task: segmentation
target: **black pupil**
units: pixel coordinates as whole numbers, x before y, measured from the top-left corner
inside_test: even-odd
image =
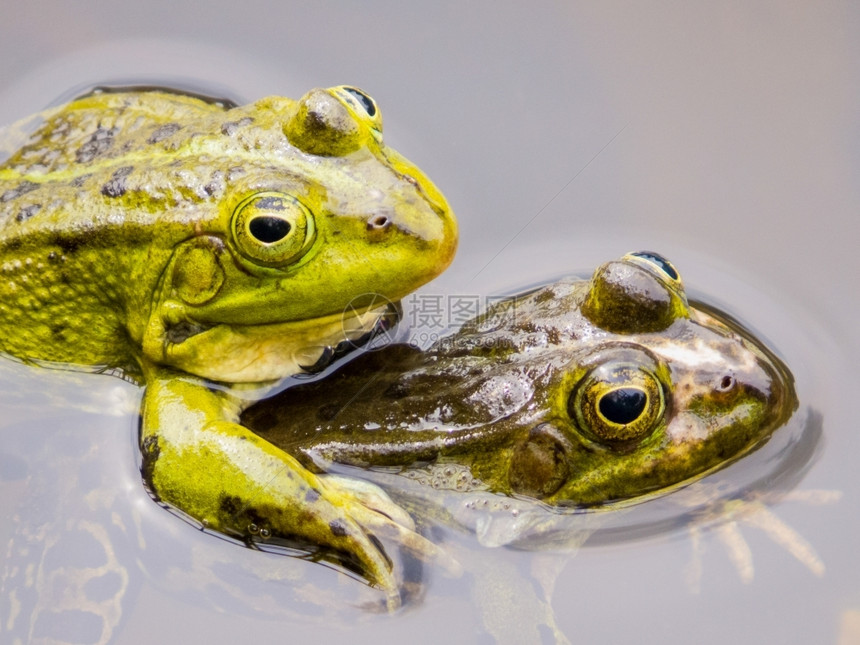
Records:
[[[372,99],[358,89],[346,87],[344,89],[360,101],[368,115],[371,117],[375,116],[376,112],[376,107]]]
[[[250,233],[261,242],[269,244],[277,242],[287,236],[291,229],[290,223],[283,219],[271,216],[262,216],[254,218],[250,221],[249,226]]]
[[[646,406],[647,396],[642,390],[633,388],[621,388],[610,392],[601,397],[599,404],[600,413],[609,421],[620,425],[625,425],[634,421],[640,417]]]
[[[678,280],[678,273],[667,259],[657,253],[651,252],[637,252],[631,254],[631,255],[648,260],[657,265],[669,276],[674,280]]]

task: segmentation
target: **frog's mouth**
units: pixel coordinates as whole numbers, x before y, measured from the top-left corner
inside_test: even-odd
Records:
[[[353,311],[343,317],[343,340],[334,345],[329,344],[318,347],[305,347],[309,361],[305,363],[297,363],[300,368],[310,374],[316,374],[324,370],[338,360],[357,349],[370,345],[374,340],[383,339],[379,346],[390,343],[389,333],[393,330],[402,318],[402,305],[398,302],[388,302],[381,307],[368,308],[363,311]]]
[[[348,307],[344,312],[313,319],[261,325],[217,325],[209,327],[195,326],[192,331],[180,335],[168,328],[159,355],[154,355],[154,362],[173,367],[209,380],[230,383],[259,383],[270,382],[294,375],[318,373],[339,358],[387,334],[401,318],[402,311],[399,304],[385,300],[381,305],[377,300],[359,308]]]

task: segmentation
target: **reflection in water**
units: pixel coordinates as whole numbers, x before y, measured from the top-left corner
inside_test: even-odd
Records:
[[[303,560],[248,550],[206,534],[160,511],[145,495],[137,473],[134,440],[135,417],[126,417],[124,433],[116,416],[76,413],[41,422],[37,433],[29,418],[3,427],[2,472],[4,503],[15,497],[16,506],[3,530],[9,545],[3,573],[3,634],[27,643],[54,637],[60,642],[106,643],[119,633],[144,584],[153,584],[172,597],[220,611],[295,621],[323,620],[334,625],[359,620],[367,608],[384,606],[379,592]],[[428,584],[433,584],[435,596],[462,598],[465,584],[482,611],[485,628],[490,634],[551,635],[553,640],[564,642],[551,608],[553,588],[573,552],[585,543],[598,545],[635,540],[690,528],[696,534],[738,521],[738,511],[761,515],[774,501],[809,497],[805,492],[791,493],[819,453],[822,435],[820,414],[812,413],[794,421],[764,449],[723,472],[666,497],[627,510],[548,517],[531,504],[491,497],[463,500],[452,524],[427,509],[439,505],[438,491],[422,501],[428,487],[398,477],[402,491],[397,500],[421,519],[421,530],[439,542],[450,558],[466,568],[462,577],[437,578],[417,560],[408,566],[414,602],[419,602]],[[520,533],[523,524],[511,529],[514,522],[533,522],[536,531],[557,536],[539,548],[552,550],[525,557],[480,545],[468,532],[475,531],[484,544],[504,544],[507,536]],[[655,522],[660,507],[673,511]],[[811,501],[833,501],[815,495]],[[56,381],[45,389],[57,390]]]

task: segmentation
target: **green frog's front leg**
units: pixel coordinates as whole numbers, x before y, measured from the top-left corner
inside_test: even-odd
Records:
[[[265,536],[294,540],[328,548],[357,561],[369,580],[389,593],[389,606],[397,595],[398,583],[392,565],[377,537],[394,538],[401,546],[426,552],[426,541],[412,531],[411,518],[382,493],[370,496],[366,490],[355,490],[341,480],[313,474],[287,454],[236,422],[241,407],[228,393],[210,390],[204,383],[184,375],[155,368],[148,376],[142,414],[141,443],[144,476],[157,498],[189,514],[211,529],[249,541]]]

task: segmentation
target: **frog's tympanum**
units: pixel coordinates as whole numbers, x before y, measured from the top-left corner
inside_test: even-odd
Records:
[[[416,167],[382,143],[382,117],[374,101],[360,90],[346,86],[313,90],[297,101],[273,96],[244,107],[163,91],[99,91],[29,119],[33,130],[0,166],[0,350],[25,362],[82,365],[115,370],[146,384],[140,437],[144,476],[154,496],[215,530],[250,541],[262,538],[292,540],[331,549],[363,569],[371,580],[388,589],[395,583],[377,535],[389,530],[407,541],[412,536],[406,519],[386,510],[386,503],[310,473],[290,456],[237,423],[250,386],[321,368],[336,354],[397,316],[379,305],[378,294],[394,302],[440,273],[451,261],[456,245],[456,223],[442,195]]]
[[[303,384],[245,411],[244,423],[315,469],[325,469],[331,461],[360,466],[401,467],[407,475],[418,469],[457,472],[451,490],[482,490],[533,498],[553,506],[595,506],[632,500],[667,490],[727,464],[763,443],[797,406],[792,377],[780,360],[738,323],[705,305],[689,304],[678,272],[665,258],[653,253],[632,253],[598,268],[590,281],[564,280],[504,301],[423,352],[403,344],[364,354],[323,382]]]

